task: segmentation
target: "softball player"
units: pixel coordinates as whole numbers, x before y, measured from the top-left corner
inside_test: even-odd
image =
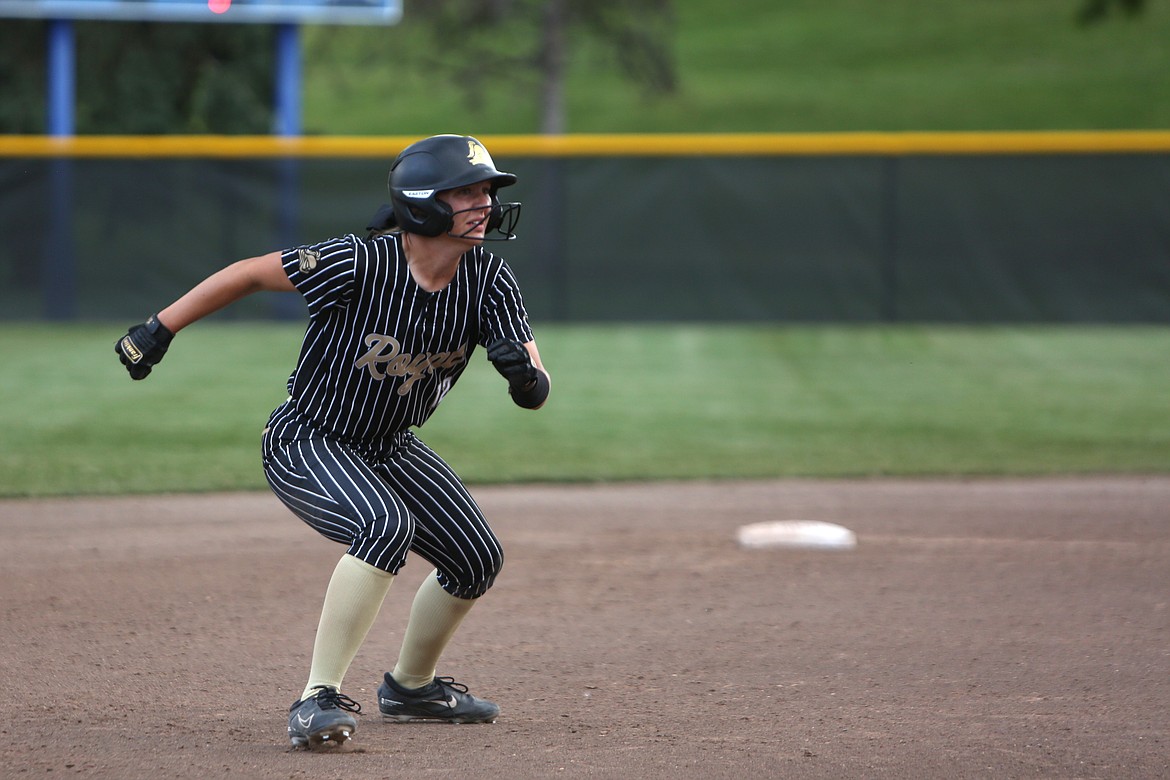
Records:
[[[499,171],[481,143],[470,136],[440,135],[411,144],[396,159],[389,174],[390,206],[380,211],[366,239],[351,235],[242,260],[216,272],[118,341],[115,349],[134,380],[144,378],[165,354],[175,332],[255,291],[298,291],[307,302],[309,321],[297,364],[288,381],[288,400],[272,413],[262,439],[263,470],[274,493],[290,510],[328,539],[348,545],[327,586],[305,690],[290,709],[288,731],[292,746],[318,747],[344,743],[354,733],[360,704],[340,692],[344,676],[374,621],[393,580],[412,550],[435,567],[415,596],[396,666],[384,675],[377,703],[385,721],[493,722],[500,709],[448,677],[436,677],[436,663],[470,608],[492,585],[503,564],[501,547],[478,506],[453,470],[411,431],[425,422],[465,370],[477,345],[487,347],[487,357],[508,383],[512,400],[522,408],[540,408],[551,386],[534,341],[518,285],[508,264],[483,248],[484,240],[513,238],[521,204],[498,202],[498,189],[516,183],[515,175]]]

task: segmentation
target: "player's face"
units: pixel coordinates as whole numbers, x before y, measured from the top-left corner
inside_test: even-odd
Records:
[[[466,240],[479,242],[483,240],[486,233],[487,224],[491,209],[491,180],[472,184],[438,193],[436,197],[447,204],[453,212],[453,223],[449,235]]]

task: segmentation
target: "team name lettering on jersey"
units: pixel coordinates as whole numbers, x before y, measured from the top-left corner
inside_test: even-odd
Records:
[[[416,356],[403,351],[400,343],[394,337],[372,333],[364,337],[364,344],[369,348],[354,364],[355,369],[367,369],[373,379],[380,381],[390,376],[406,378],[396,393],[405,396],[410,392],[415,382],[435,370],[454,368],[464,362],[467,351],[466,343],[453,352],[433,353],[422,353]]]

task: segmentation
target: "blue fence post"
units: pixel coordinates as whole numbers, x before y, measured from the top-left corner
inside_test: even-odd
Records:
[[[275,88],[274,102],[275,108],[275,135],[283,137],[297,137],[302,133],[301,108],[302,93],[300,29],[297,23],[281,23],[276,25]],[[299,215],[299,163],[296,157],[288,156],[278,159],[279,192],[277,237],[279,247],[287,248],[299,244],[297,226]],[[298,319],[304,315],[299,296],[291,294],[274,295],[273,314],[281,320]]]
[[[75,100],[75,35],[72,21],[65,19],[53,19],[48,22],[48,86],[49,94],[47,124],[49,136],[69,136],[74,134]]]
[[[49,210],[44,255],[41,259],[41,275],[44,315],[48,320],[69,320],[76,316],[77,285],[73,225],[74,214],[73,191],[73,162],[68,157],[56,156],[49,161]],[[47,77],[49,95],[46,120],[49,136],[66,137],[74,135],[75,99],[75,37],[72,20],[54,19],[48,25]]]
[[[275,84],[276,134],[280,136],[298,136],[302,133],[301,120],[302,107],[301,102],[302,87],[301,82],[301,53],[299,24],[293,23],[281,23],[276,26],[276,65]]]

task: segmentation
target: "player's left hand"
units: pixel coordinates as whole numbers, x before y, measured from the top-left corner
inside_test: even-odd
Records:
[[[528,350],[520,343],[506,338],[499,338],[487,346],[487,357],[496,369],[509,383],[510,387],[517,389],[525,389],[531,386],[537,377],[537,370],[533,364]]]
[[[146,322],[132,327],[115,345],[115,351],[133,380],[141,380],[150,374],[152,367],[162,360],[174,336],[172,332],[158,320],[157,315],[152,315]]]

